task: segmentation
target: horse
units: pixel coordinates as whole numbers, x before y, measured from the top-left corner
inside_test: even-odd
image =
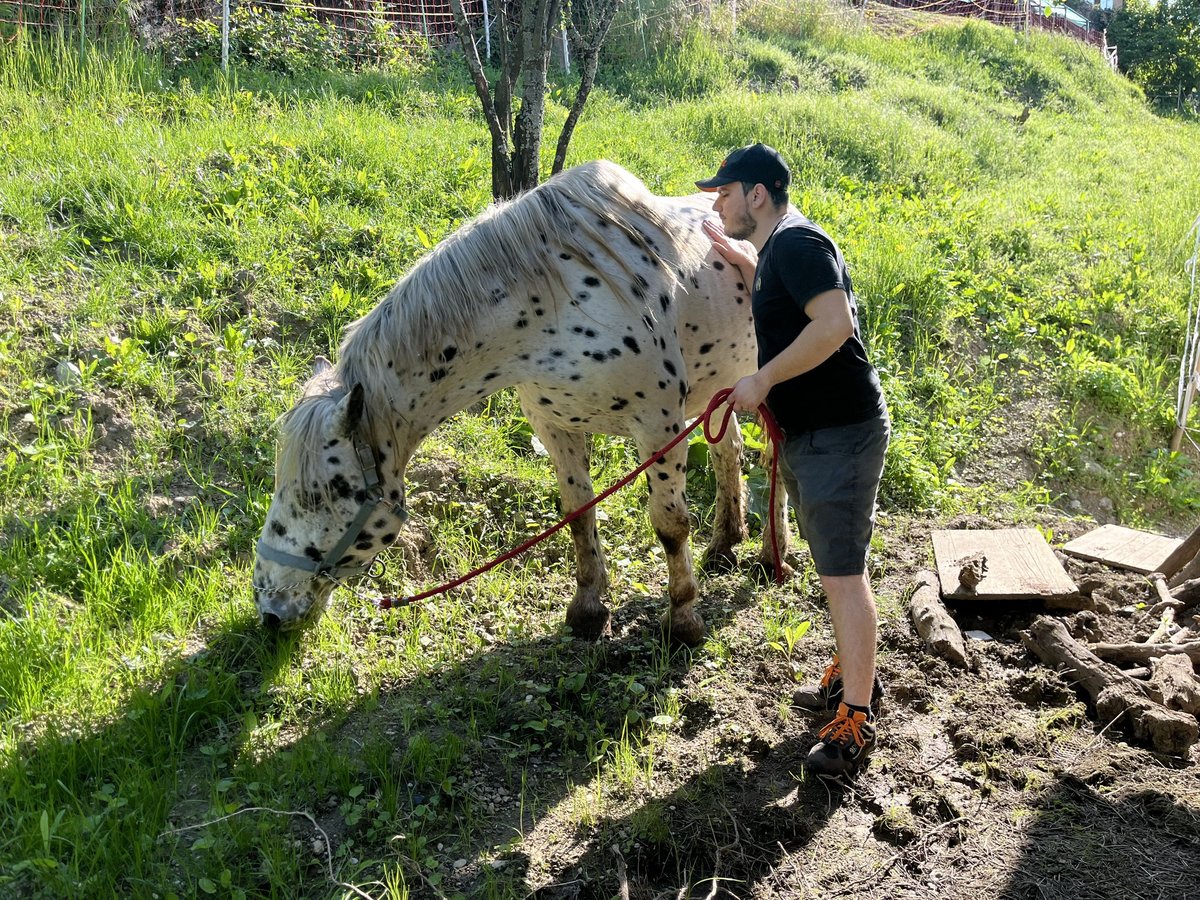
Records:
[[[594,498],[588,451],[593,432],[631,437],[645,462],[700,412],[715,392],[757,369],[749,287],[735,268],[722,261],[698,226],[712,211],[709,197],[665,198],[654,195],[632,174],[612,162],[596,161],[568,169],[513,200],[490,207],[440,242],[401,279],[378,306],[348,327],[335,363],[314,373],[296,404],[280,418],[274,494],[259,539],[251,585],[261,624],[287,630],[312,622],[327,605],[335,584],[367,574],[378,554],[396,540],[406,516],[404,469],[419,442],[450,416],[500,389],[515,386],[522,409],[554,465],[564,511],[576,510]],[[683,441],[648,469],[649,515],[667,558],[669,606],[660,620],[673,639],[695,646],[706,631],[695,606],[699,592],[689,544],[689,517],[684,495],[687,446]],[[593,509],[571,523],[577,588],[565,616],[574,636],[593,639],[610,631],[607,569]],[[711,452],[717,487],[714,532],[704,558],[705,568],[735,564],[734,546],[746,538],[740,431],[732,426]]]

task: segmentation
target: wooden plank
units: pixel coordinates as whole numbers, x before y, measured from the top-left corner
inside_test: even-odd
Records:
[[[942,592],[947,599],[988,601],[1026,599],[1059,599],[1078,596],[1078,588],[1066,573],[1042,534],[1035,529],[1005,529],[1001,530],[941,530],[933,532],[932,537]],[[986,571],[974,590],[966,589],[958,579],[963,560],[980,555],[986,559]]]
[[[1068,554],[1082,559],[1094,561],[1144,574],[1156,571],[1184,543],[1179,539],[1166,537],[1162,535],[1140,531],[1108,523],[1066,544],[1062,549]]]

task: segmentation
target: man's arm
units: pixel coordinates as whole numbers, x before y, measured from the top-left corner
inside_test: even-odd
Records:
[[[727,403],[738,411],[755,411],[775,385],[811,370],[832,356],[853,333],[853,323],[848,296],[843,289],[832,289],[816,295],[805,304],[804,311],[811,321],[788,347],[755,373],[738,380]]]

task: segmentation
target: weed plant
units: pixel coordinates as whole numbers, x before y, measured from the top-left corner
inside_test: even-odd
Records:
[[[481,847],[480,891],[506,897],[521,888],[495,860],[553,804],[529,787],[548,766],[563,771],[562,814],[585,828],[632,794],[673,777],[672,737],[722,682],[732,653],[788,666],[809,622],[824,626],[810,571],[791,589],[735,588],[761,601],[763,631],[752,636],[721,627],[722,601],[709,601],[713,635],[694,655],[669,649],[653,625],[666,577],[638,484],[603,507],[617,617],[630,628],[613,644],[579,645],[559,630],[572,585],[567,536],[441,600],[387,615],[347,591],[313,630],[272,644],[258,630],[248,592],[252,550],[272,490],[273,420],[292,403],[312,364],[419,256],[489,201],[488,138],[469,83],[451,60],[418,53],[363,71],[326,71],[320,42],[261,69],[239,57],[227,78],[193,54],[188,65],[120,43],[87,52],[23,37],[0,45],[0,731],[0,892],[21,896],[290,896],[335,891],[326,876],[395,896],[448,881],[456,860]],[[613,31],[599,86],[572,143],[572,161],[611,157],[663,194],[686,193],[731,147],[763,139],[794,162],[794,203],[837,236],[855,273],[865,336],[882,375],[895,426],[880,502],[887,513],[947,515],[967,509],[1021,520],[1052,504],[1108,497],[1126,524],[1177,522],[1196,508],[1195,453],[1167,454],[1188,297],[1188,228],[1200,209],[1200,131],[1161,119],[1090,50],[1048,35],[1020,36],[981,24],[923,25],[900,37],[875,33],[821,4],[751,4],[737,21],[686,21],[671,4],[645,2]],[[558,517],[555,481],[510,393],[460,414],[431,437],[413,464],[414,550],[392,554],[379,589],[401,593],[474,566]],[[606,486],[632,466],[632,451],[619,439],[596,441],[596,484]],[[697,444],[689,479],[703,539],[712,487]],[[493,805],[501,794],[521,808],[518,832],[499,833]],[[665,819],[652,803],[639,812],[638,833],[661,838]],[[568,76],[558,73],[548,119],[561,121]],[[312,813],[330,847],[304,818],[257,810]]]

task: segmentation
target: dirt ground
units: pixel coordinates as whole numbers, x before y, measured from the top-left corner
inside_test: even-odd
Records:
[[[484,894],[551,898],[670,897],[808,898],[1200,898],[1200,744],[1184,759],[1156,755],[1102,722],[1074,686],[1034,658],[1021,643],[1021,631],[1046,610],[1034,603],[956,610],[961,628],[986,631],[994,640],[970,640],[971,670],[963,671],[932,655],[917,639],[904,607],[914,575],[932,564],[931,528],[1007,526],[975,517],[945,522],[889,517],[881,525],[883,573],[877,587],[886,617],[881,629],[879,667],[888,689],[878,747],[868,768],[850,789],[803,778],[801,764],[822,722],[784,704],[796,682],[783,655],[766,655],[758,591],[741,573],[711,577],[704,583],[706,620],[731,644],[725,679],[685,654],[671,668],[684,697],[713,697],[712,684],[723,685],[714,700],[684,702],[681,725],[659,749],[650,789],[609,794],[590,820],[578,796],[589,772],[563,764],[552,752],[529,768],[521,799],[485,751],[464,786],[487,815],[452,877],[439,887],[410,881],[417,894]],[[1063,563],[1079,585],[1115,611],[1097,615],[1057,612],[1075,635],[1111,641],[1144,639],[1158,621],[1137,605],[1152,603],[1152,588],[1144,577],[1070,559]],[[606,664],[636,672],[651,665],[641,635],[656,628],[657,604],[631,602],[616,609]],[[795,647],[793,659],[805,673],[820,673],[833,645],[820,597],[799,597],[794,601],[815,626]],[[1046,519],[1057,542],[1095,527],[1080,520]],[[484,849],[506,844],[509,849],[497,858]]]

